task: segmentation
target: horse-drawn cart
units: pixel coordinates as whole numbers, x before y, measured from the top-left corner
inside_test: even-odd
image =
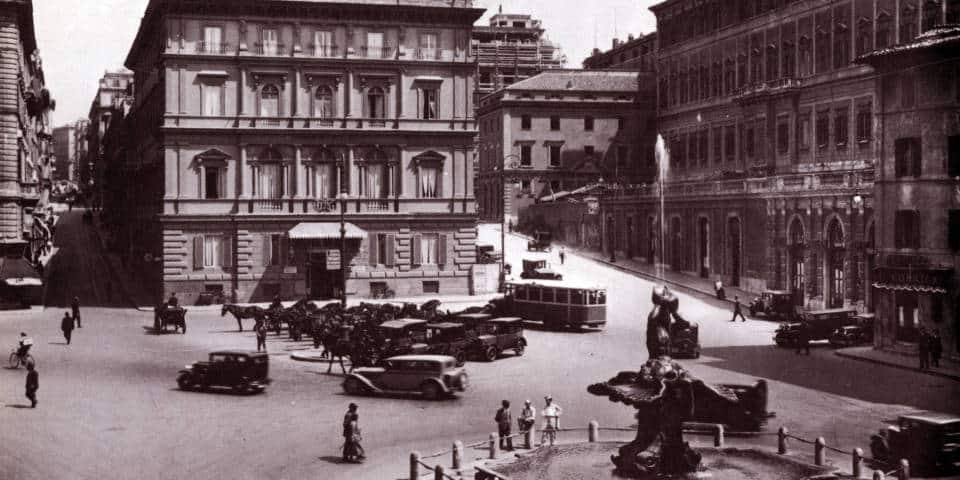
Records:
[[[186,333],[186,324],[185,319],[186,313],[186,309],[182,307],[166,304],[162,304],[155,307],[154,327],[154,331],[158,333],[166,333],[168,326],[174,326],[174,333],[179,329],[183,335]]]

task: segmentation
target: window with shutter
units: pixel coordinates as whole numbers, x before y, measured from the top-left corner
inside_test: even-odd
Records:
[[[223,254],[223,258],[221,263],[224,268],[232,268],[233,264],[233,238],[229,236],[223,236],[223,246],[222,250]]]
[[[376,266],[378,263],[378,258],[377,254],[379,249],[378,242],[378,235],[375,233],[370,233],[368,236],[368,248],[369,264],[372,266]]]
[[[263,241],[263,246],[262,257],[263,263],[261,264],[265,267],[268,267],[272,265],[272,256],[273,250],[272,239],[272,235],[268,234],[264,234],[262,237]]]
[[[438,265],[447,265],[447,235],[439,234],[438,251]]]
[[[422,238],[421,234],[415,234],[413,237],[413,245],[412,250],[413,265],[422,265],[422,250],[421,252],[422,244]]]
[[[279,258],[278,263],[284,266],[292,265],[292,250],[289,244],[289,240],[286,236],[281,234],[282,235],[278,235],[279,239],[280,248],[278,254]]]
[[[384,264],[388,267],[393,267],[395,264],[395,235],[385,235],[386,250],[386,258]]]
[[[204,240],[203,236],[199,235],[193,238],[193,265],[195,270],[199,270],[203,269],[204,261],[203,254],[204,256]]]

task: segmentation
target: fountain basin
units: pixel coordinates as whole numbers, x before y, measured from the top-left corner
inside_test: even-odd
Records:
[[[499,463],[491,466],[494,470],[515,480],[534,480],[541,479],[564,480],[607,479],[627,478],[617,474],[610,462],[610,456],[618,453],[618,448],[624,444],[618,442],[601,442],[595,443],[572,444],[543,447],[508,463]],[[697,451],[703,455],[699,471],[672,476],[662,476],[649,478],[685,480],[701,479],[722,480],[801,480],[815,477],[819,479],[832,478],[828,474],[836,469],[806,464],[776,454],[751,449],[698,447]]]

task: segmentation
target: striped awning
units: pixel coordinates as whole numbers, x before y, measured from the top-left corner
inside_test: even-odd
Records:
[[[340,222],[304,222],[298,224],[287,232],[290,240],[340,239]],[[362,239],[367,234],[364,230],[351,223],[345,223],[345,238],[350,239]]]
[[[909,284],[901,284],[891,283],[875,282],[872,287],[885,290],[898,291],[906,291],[918,293],[941,294],[947,294],[946,289],[936,286]]]

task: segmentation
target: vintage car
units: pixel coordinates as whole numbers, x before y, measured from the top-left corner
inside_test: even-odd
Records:
[[[451,395],[458,391],[465,391],[469,382],[464,368],[456,366],[456,358],[445,355],[404,355],[385,359],[379,367],[362,367],[354,369],[346,378],[343,384],[344,391],[350,395],[373,394],[397,394],[420,393],[424,398],[432,400]]]
[[[210,353],[208,361],[201,361],[187,366],[178,373],[177,382],[180,389],[185,390],[195,389],[206,390],[212,387],[221,387],[228,388],[238,393],[253,393],[263,391],[271,381],[268,377],[269,367],[269,358],[266,352],[251,352],[235,350],[224,350]]]
[[[551,268],[545,255],[531,258],[524,258],[522,261],[523,269],[520,276],[523,279],[562,280],[562,275]]]
[[[830,345],[838,348],[845,347],[868,344],[872,343],[873,337],[873,332],[872,327],[868,328],[861,325],[852,325],[838,328],[831,335],[829,339]]]
[[[774,290],[764,290],[759,297],[755,298],[748,306],[749,312],[751,317],[762,315],[767,318],[773,318],[790,321],[794,315],[793,295],[790,291]]]
[[[464,327],[468,335],[475,336],[485,332],[487,328],[486,323],[494,317],[488,313],[464,313],[456,316],[452,321],[454,323],[462,324]]]
[[[496,251],[494,245],[478,243],[476,246],[477,256],[477,263],[484,264],[490,264],[499,263],[503,257],[501,252]]]
[[[804,312],[799,315],[802,323],[798,322],[781,324],[775,332],[774,339],[777,346],[788,347],[796,346],[799,337],[801,325],[805,324],[807,329],[807,336],[810,341],[828,340],[833,333],[839,328],[854,324],[855,310],[842,308]]]
[[[535,231],[532,236],[532,238],[528,241],[527,248],[530,251],[541,251],[545,252],[550,250],[550,246],[552,237],[551,233],[547,231]]]
[[[938,476],[953,475],[960,472],[960,417],[936,412],[924,411],[899,417],[897,425],[891,425],[871,437],[870,447],[873,458],[890,466],[895,466],[900,459],[909,460],[911,473],[923,476]]]
[[[670,356],[674,358],[691,358],[695,359],[700,357],[700,353],[701,347],[699,343],[699,327],[698,323],[685,322],[676,322],[671,325],[670,332],[671,343],[670,346]]]
[[[426,339],[427,321],[419,319],[401,318],[380,323],[379,332],[383,340],[381,358],[398,355],[424,353],[428,351],[429,347]]]
[[[493,318],[487,322],[485,331],[479,334],[476,342],[471,345],[471,352],[489,362],[497,359],[504,350],[513,350],[516,356],[522,356],[524,352],[527,342],[523,335],[523,319],[516,317]]]
[[[457,367],[465,364],[470,344],[475,340],[469,340],[464,324],[449,322],[442,322],[428,324],[427,329],[427,342],[428,346],[427,353],[432,354],[453,356],[456,360]]]

